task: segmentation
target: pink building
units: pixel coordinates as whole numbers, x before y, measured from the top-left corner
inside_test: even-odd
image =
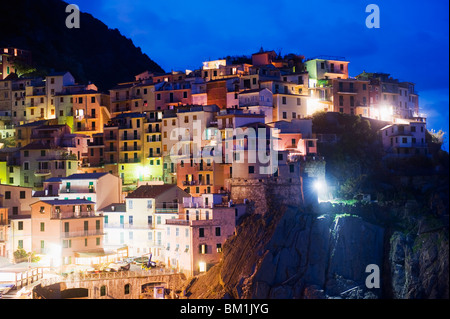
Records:
[[[426,142],[426,122],[412,121],[408,124],[396,124],[388,125],[381,129],[380,133],[384,149],[387,155],[405,157],[416,155],[428,155],[428,146]]]
[[[223,195],[217,194],[202,194],[202,197],[188,197],[183,199],[183,205],[180,205],[178,219],[170,219],[166,220],[166,231],[167,235],[166,248],[166,264],[188,275],[196,275],[206,271],[221,259],[224,242],[235,233],[235,220],[236,210],[223,201]]]
[[[101,262],[101,258],[105,256],[103,249],[103,217],[95,213],[94,208],[95,203],[87,200],[78,199],[76,200],[49,200],[37,201],[31,205],[32,239],[32,251],[41,257],[41,262],[46,263],[51,267],[63,267],[75,264],[82,264],[92,266]],[[86,256],[87,253],[91,257],[78,260],[81,256]]]

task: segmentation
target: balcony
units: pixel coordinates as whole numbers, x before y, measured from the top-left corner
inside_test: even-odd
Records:
[[[141,151],[141,147],[140,146],[134,147],[135,146],[132,146],[128,147],[121,147],[120,150],[122,152],[137,152]]]
[[[166,221],[166,225],[173,225],[188,226],[189,224],[189,220],[175,219],[167,219]]]
[[[338,88],[338,92],[336,93],[343,94],[357,94],[358,92],[358,90],[354,88]]]
[[[34,172],[34,175],[38,177],[47,176],[51,175],[51,171],[48,169],[39,169]]]
[[[66,232],[62,232],[62,238],[73,238],[80,237],[95,236],[99,236],[104,235],[104,234],[103,230],[84,230],[82,231]]]
[[[155,208],[155,212],[158,213],[177,213],[178,211],[178,203],[165,203],[167,204],[157,205]]]
[[[147,158],[152,158],[161,157],[162,155],[162,153],[161,152],[157,153],[159,152],[153,152],[155,153],[150,153]]]
[[[127,96],[122,96],[111,98],[111,103],[114,103],[127,101],[138,100],[142,99],[142,97],[138,95],[125,95]]]
[[[140,158],[133,158],[129,159],[123,158],[125,159],[120,159],[120,161],[118,162],[123,163],[139,163],[141,162]]]
[[[149,229],[153,229],[154,227],[150,224],[145,225],[145,224],[134,225],[134,224],[115,223],[105,223],[104,226],[104,228],[109,229],[143,229],[141,230]]]
[[[123,141],[128,141],[139,140],[141,139],[140,135],[133,135],[131,136],[127,135],[123,135],[122,138]]]
[[[63,212],[56,210],[51,212],[51,219],[66,219],[83,218],[96,217],[100,217],[103,215],[101,214],[97,214],[97,216],[93,210],[82,211],[68,212]],[[63,205],[63,203],[65,201],[61,201]]]

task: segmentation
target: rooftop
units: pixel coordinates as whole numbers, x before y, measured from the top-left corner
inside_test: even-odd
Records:
[[[101,209],[102,212],[109,212],[107,213],[114,212],[119,212],[121,213],[126,212],[126,204],[124,203],[114,203],[112,204],[107,206]]]
[[[163,185],[143,185],[138,188],[127,196],[127,198],[155,198],[159,196],[169,190],[175,187],[177,187],[177,185],[167,184]]]
[[[95,204],[95,202],[89,200],[83,199],[77,199],[61,200],[56,199],[52,200],[41,200],[40,202],[43,202],[49,204],[53,206],[60,205],[72,205]],[[35,202],[37,203],[30,204],[33,205],[34,205],[39,202]]]
[[[61,180],[69,180],[92,179],[98,179],[110,173],[101,172],[103,173],[87,173],[73,174],[67,177],[61,177]]]

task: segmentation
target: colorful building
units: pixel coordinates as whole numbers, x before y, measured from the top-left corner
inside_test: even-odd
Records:
[[[103,217],[94,210],[94,202],[83,199],[76,199],[74,200],[42,200],[31,204],[32,238],[32,251],[41,257],[41,262],[47,264],[51,267],[65,267],[76,264],[80,264],[93,266],[99,263],[99,258],[104,256],[103,243]],[[87,253],[91,258],[85,258]],[[83,259],[78,262],[78,258]]]
[[[166,250],[165,259],[165,264],[189,276],[197,275],[206,271],[220,260],[222,256],[223,246],[226,240],[235,233],[235,219],[236,211],[234,207],[223,201],[223,195],[217,194],[204,194],[199,197],[184,198],[176,219],[167,219],[165,224],[166,240],[165,246]]]

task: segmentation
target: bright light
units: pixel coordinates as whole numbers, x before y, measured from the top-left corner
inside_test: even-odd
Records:
[[[380,120],[387,121],[392,121],[393,113],[393,107],[389,105],[380,105],[379,111],[380,119]]]
[[[326,183],[322,180],[318,180],[314,183],[314,187],[318,192],[321,191],[325,190],[326,186]]]
[[[201,272],[205,272],[206,270],[206,263],[204,262],[199,262],[199,271]]]
[[[313,184],[314,189],[316,190],[319,202],[328,200],[328,187],[326,181],[323,179],[317,179]]]
[[[138,177],[141,177],[150,175],[150,167],[148,166],[143,166],[139,165],[136,169],[136,173]]]
[[[47,266],[52,267],[57,267],[61,266],[62,256],[62,246],[58,244],[55,244],[51,243],[46,254],[40,256],[41,258],[40,263]]]

